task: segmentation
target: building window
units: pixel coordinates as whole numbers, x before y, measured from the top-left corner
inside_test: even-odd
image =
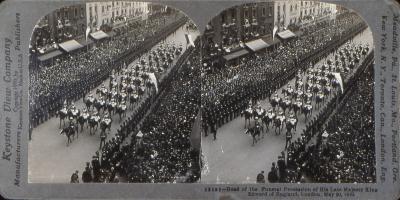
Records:
[[[293,6],[291,4],[290,6],[290,12],[294,11],[293,10]]]
[[[266,16],[266,7],[263,7],[262,10],[262,16]]]
[[[249,11],[247,10],[245,10],[244,13],[245,18],[248,18],[249,16]]]
[[[296,12],[298,8],[297,3],[296,2],[295,7]]]
[[[76,18],[78,15],[78,9],[76,7],[74,10],[74,17]]]
[[[269,15],[271,18],[272,15],[273,9],[271,5],[269,8]]]
[[[82,19],[84,16],[84,8],[82,6],[81,8],[80,15]]]
[[[104,13],[104,6],[102,6],[102,13]]]

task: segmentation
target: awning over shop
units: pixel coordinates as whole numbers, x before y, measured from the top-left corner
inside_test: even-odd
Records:
[[[88,36],[87,41],[85,37],[83,37],[81,38],[76,40],[77,42],[84,46],[86,46],[93,43],[93,39],[92,41]]]
[[[293,32],[289,30],[284,30],[286,31],[279,32],[278,35],[280,38],[284,39],[288,39],[296,36]]]
[[[245,49],[243,49],[238,51],[237,51],[233,53],[226,55],[224,57],[225,60],[229,61],[236,58],[240,57],[249,53],[250,52]]]
[[[100,30],[100,31],[95,32],[90,34],[92,38],[96,39],[94,40],[99,40],[109,37],[109,35],[108,35],[104,32]]]
[[[304,34],[303,33],[301,30],[299,30],[294,33],[296,36],[300,36]]]
[[[246,46],[254,52],[255,52],[264,48],[268,47],[269,45],[269,44],[265,42],[265,41],[261,39],[259,39],[245,43]]]
[[[43,62],[50,59],[58,56],[62,54],[63,53],[59,50],[56,50],[52,51],[43,55],[39,56],[38,59],[42,62]]]
[[[264,42],[265,42],[270,46],[272,46],[281,42],[277,37],[273,38],[270,36],[266,37],[264,37],[262,38]]]
[[[59,47],[66,51],[66,52],[70,52],[83,47],[83,45],[82,45],[75,40],[70,40],[59,44]]]
[[[113,37],[117,34],[116,33],[115,31],[111,31],[106,33],[109,37]]]

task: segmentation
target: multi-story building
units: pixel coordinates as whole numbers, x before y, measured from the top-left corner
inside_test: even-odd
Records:
[[[282,30],[286,28],[291,24],[295,24],[298,23],[301,8],[300,6],[300,2],[296,1],[278,1],[274,3],[274,9],[275,13],[274,18],[274,23],[278,28],[278,30]]]
[[[207,26],[204,35],[204,41],[206,46],[216,46],[224,48],[234,48],[242,43],[255,39],[267,34],[271,34],[272,32],[274,22],[273,11],[274,4],[271,2],[262,2],[258,3],[251,3],[233,7],[225,10],[216,17],[213,18]]]
[[[93,31],[98,30],[105,26],[112,28],[124,23],[124,22],[139,19],[143,17],[149,13],[148,3],[144,2],[112,1],[107,2],[92,2],[86,3],[87,20],[87,24],[91,29]]]
[[[33,48],[46,46],[52,43],[60,43],[78,36],[85,34],[86,26],[86,13],[85,4],[77,4],[75,5],[67,6],[56,10],[45,16],[41,19],[35,27],[32,35],[31,44]]]
[[[325,3],[313,1],[276,1],[274,4],[275,12],[274,19],[274,23],[278,28],[278,30],[282,30],[287,28],[290,26],[305,26],[311,22],[315,22],[329,18],[332,14],[336,13],[336,5],[334,4]]]

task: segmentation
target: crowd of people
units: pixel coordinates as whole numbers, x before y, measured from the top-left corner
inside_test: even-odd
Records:
[[[375,157],[374,116],[373,99],[373,65],[370,65],[356,82],[350,86],[352,91],[344,98],[335,114],[330,118],[326,124],[325,129],[318,130],[313,134],[317,135],[316,141],[309,142],[309,138],[302,137],[291,146],[288,151],[287,167],[284,168],[286,173],[284,179],[280,182],[301,182],[306,180],[314,182],[341,183],[372,183],[376,181]]]
[[[76,52],[68,53],[57,58],[51,63],[41,63],[37,66],[31,59],[30,68],[30,88],[29,96],[31,127],[32,129],[49,118],[54,115],[57,110],[61,108],[65,100],[70,102],[82,97],[89,91],[106,79],[113,69],[119,69],[123,66],[125,58],[132,55],[132,52],[141,52],[145,50],[147,45],[150,48],[155,44],[162,40],[172,31],[179,27],[182,24],[175,24],[180,19],[185,19],[184,14],[172,13],[148,17],[150,18],[147,20],[140,21],[130,25],[127,31],[110,38],[95,43],[94,47],[81,49]],[[136,54],[137,57],[141,55]]]
[[[193,126],[200,104],[200,59],[198,51],[190,47],[181,58],[176,67],[177,71],[171,75],[172,78],[166,79],[163,87],[164,89],[157,100],[153,103],[146,100],[134,114],[122,123],[121,128],[117,131],[116,136],[109,140],[102,149],[93,156],[92,162],[88,164],[87,169],[85,174],[90,174],[93,182],[118,182],[122,180],[126,182],[156,183],[161,182],[196,182],[200,177],[199,151],[193,148],[190,139]],[[127,137],[131,137],[129,143],[122,143],[130,138]]]
[[[343,132],[343,127],[347,127],[351,126],[352,130],[348,129],[344,131],[356,131],[356,126],[362,128],[357,130],[362,138],[370,138],[373,133],[373,116],[372,97],[373,81],[371,73],[373,68],[369,65],[369,70],[365,70],[369,64],[373,55],[370,51],[368,45],[355,45],[350,42],[348,42],[337,50],[333,57],[335,60],[327,59],[327,63],[320,66],[314,66],[306,70],[307,77],[305,83],[306,86],[310,80],[317,80],[321,85],[323,79],[318,78],[318,76],[310,75],[316,72],[321,72],[329,77],[330,72],[340,72],[343,82],[343,91],[337,87],[334,94],[328,94],[333,96],[320,110],[314,117],[307,122],[304,130],[296,140],[291,141],[292,137],[289,138],[289,147],[287,153],[287,161],[285,158],[285,153],[278,157],[278,167],[273,162],[271,170],[268,174],[268,180],[273,183],[276,182],[337,182],[340,177],[342,182],[352,182],[351,180],[357,179],[357,182],[370,182],[372,177],[369,176],[374,165],[372,161],[374,155],[374,151],[367,151],[374,145],[373,140],[363,141],[368,144],[358,148],[367,158],[363,159],[351,159],[351,155],[356,152],[351,149],[351,153],[347,155],[349,160],[356,161],[349,164],[356,168],[362,166],[362,168],[368,170],[366,174],[358,174],[354,174],[354,172],[348,173],[343,170],[349,162],[345,163],[337,163],[335,173],[340,175],[335,177],[336,181],[332,179],[333,169],[327,166],[332,166],[331,160],[325,159],[320,159],[322,154],[317,151],[326,151],[327,145],[322,142],[322,136],[326,139],[328,132],[334,132],[334,137],[333,141],[328,143],[333,150],[342,144],[341,141],[344,138],[338,135],[337,129]],[[335,155],[331,154],[331,159],[345,152],[342,148],[349,149],[351,145],[345,145],[345,147],[339,148]],[[358,123],[357,120],[364,110],[368,118],[362,123]],[[339,102],[346,105],[338,110],[336,116],[329,118],[338,106]],[[289,95],[289,100],[296,90],[289,91],[290,85],[282,95]],[[361,97],[362,94],[367,96],[367,102],[355,101],[353,100]],[[287,123],[286,142],[286,147],[288,144],[288,135],[292,136],[291,131]],[[350,143],[355,143],[361,139],[356,138],[345,138]],[[304,85],[296,75],[296,86]],[[310,93],[309,97],[317,97],[324,94]],[[341,124],[334,120],[338,115],[341,120]],[[354,110],[354,113],[341,113],[341,112]],[[354,90],[353,85],[359,89],[353,94]],[[364,133],[364,129],[369,129],[369,132]],[[316,151],[315,146],[322,147]],[[332,81],[327,81],[328,85],[331,85]],[[346,114],[350,114],[350,118],[346,118]],[[321,132],[326,124],[325,132]],[[365,82],[358,83],[361,79]],[[312,81],[311,84],[318,86]],[[324,171],[323,173],[315,173],[317,172]],[[319,166],[324,166],[322,170]],[[311,98],[313,102],[316,99]],[[313,157],[310,161],[310,156]],[[351,132],[346,135],[352,134]]]
[[[239,115],[246,107],[250,99],[263,99],[269,96],[278,88],[286,83],[296,71],[311,65],[303,62],[317,52],[329,52],[327,47],[337,45],[348,36],[362,30],[367,27],[365,23],[356,13],[349,12],[341,15],[332,23],[325,23],[325,27],[317,27],[320,29],[313,31],[305,31],[302,36],[283,43],[275,50],[260,54],[251,55],[241,59],[239,66],[228,65],[218,70],[203,70],[202,87],[201,91],[204,123],[203,124],[203,129],[209,129],[214,126],[218,127]]]

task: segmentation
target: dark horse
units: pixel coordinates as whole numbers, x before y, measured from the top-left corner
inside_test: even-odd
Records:
[[[253,145],[254,147],[255,142],[256,144],[259,139],[260,139],[260,133],[261,135],[260,128],[259,126],[255,126],[255,127],[250,128],[245,131],[245,135],[246,134],[250,133],[253,139],[252,147]],[[256,137],[258,136],[258,140],[257,139]]]
[[[84,100],[84,102],[87,108],[88,111],[89,109],[90,111],[92,104],[93,106],[95,101],[93,97],[89,98],[88,98]]]
[[[78,116],[77,121],[81,127],[81,131],[82,133],[85,124],[88,120],[89,115],[84,115],[82,114]]]
[[[241,113],[242,118],[244,114],[245,120],[245,127],[246,129],[247,120],[249,123],[249,127],[251,122],[250,121],[250,120],[253,114],[253,112],[248,109],[244,111]]]
[[[138,96],[134,95],[133,95],[129,97],[129,107],[132,111],[133,107],[134,106],[132,105],[137,104],[138,100]]]
[[[278,129],[279,131],[279,135],[281,134],[281,130],[283,126],[285,121],[286,121],[286,119],[281,117],[277,117],[277,119],[276,117],[274,121],[275,129],[275,133],[278,134],[276,130]]]
[[[291,132],[293,128],[294,129],[296,130],[297,122],[297,120],[293,120],[293,121],[290,120],[286,122],[286,126],[287,132]]]
[[[75,133],[75,128],[72,124],[71,126],[69,126],[65,128],[63,128],[60,132],[61,135],[64,134],[67,136],[67,146],[72,142],[71,135],[74,140],[75,135],[76,131]]]
[[[262,117],[262,121],[266,126],[267,131],[269,129],[269,125],[272,123],[276,116],[275,113],[271,112],[266,114],[265,114],[263,118]]]
[[[122,104],[120,105],[118,105],[116,109],[116,111],[120,118],[120,122],[122,120],[122,116],[125,117],[126,117],[126,105]]]
[[[302,112],[303,112],[305,116],[305,120],[306,122],[308,118],[312,113],[312,107],[310,102],[308,105],[303,105]]]
[[[59,128],[61,128],[61,122],[63,122],[63,126],[65,126],[65,120],[68,116],[68,112],[66,110],[64,113],[64,109],[56,112],[56,117],[57,115],[60,119]]]
[[[92,135],[92,129],[96,129],[93,131],[96,131],[99,124],[99,119],[97,117],[93,116],[90,117],[88,123],[89,121],[89,127],[90,135]]]
[[[100,123],[101,132],[104,133],[107,128],[110,132],[111,128],[112,121],[109,117],[108,119],[110,119],[106,121],[107,118],[103,119]]]

